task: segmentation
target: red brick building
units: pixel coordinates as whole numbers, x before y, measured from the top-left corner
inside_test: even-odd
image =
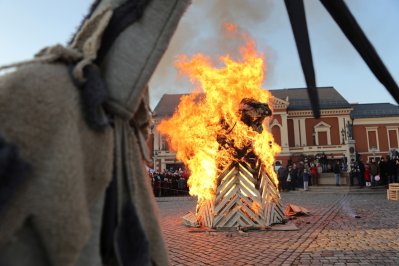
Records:
[[[272,133],[276,141],[281,147],[281,152],[275,160],[285,165],[290,161],[317,160],[322,157],[327,158],[329,165],[335,160],[350,161],[358,153],[365,162],[372,157],[378,158],[393,153],[398,149],[399,137],[398,133],[399,125],[399,107],[390,103],[368,104],[351,104],[332,87],[322,87],[318,89],[321,113],[320,119],[315,119],[312,114],[310,102],[305,88],[271,90],[273,97],[271,102],[273,114],[268,120],[269,129]],[[175,157],[175,153],[170,151],[166,141],[157,131],[155,126],[153,133],[153,152],[154,168],[160,171],[166,168],[177,168],[183,166]],[[182,94],[165,94],[154,110],[154,119],[156,125],[163,119],[170,117],[176,109]]]

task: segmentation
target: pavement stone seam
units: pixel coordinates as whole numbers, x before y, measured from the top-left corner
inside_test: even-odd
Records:
[[[310,216],[297,217],[293,222],[298,226],[299,230],[283,232],[276,231],[260,232],[251,232],[245,235],[237,233],[232,235],[191,233],[182,225],[181,217],[191,210],[195,208],[195,202],[181,199],[161,200],[157,202],[161,208],[162,228],[165,233],[172,265],[265,265],[393,265],[399,265],[399,229],[397,221],[399,214],[399,203],[386,200],[386,194],[379,191],[378,193],[350,193],[343,199],[344,193],[286,193],[282,200],[283,205],[293,202],[297,205],[305,207],[312,211]]]
[[[316,239],[318,234],[328,225],[328,221],[336,215],[341,208],[342,203],[347,200],[348,194],[346,193],[327,208],[319,217],[318,221],[316,222],[316,226],[310,227],[302,234],[302,237],[299,237],[298,241],[300,241],[299,246],[292,251],[289,256],[284,262],[284,263],[288,262],[295,261],[306,248],[312,243],[314,239]]]

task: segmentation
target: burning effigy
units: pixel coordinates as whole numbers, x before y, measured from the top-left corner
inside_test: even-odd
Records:
[[[266,124],[272,113],[270,103],[271,93],[261,87],[265,71],[264,56],[256,51],[255,42],[246,33],[240,35],[245,41],[245,45],[240,48],[240,58],[236,60],[228,55],[220,57],[221,66],[215,66],[210,58],[198,53],[190,58],[181,55],[175,63],[181,74],[187,75],[196,86],[195,92],[182,98],[173,116],[168,120],[163,120],[157,129],[167,138],[178,159],[182,161],[189,169],[191,174],[188,180],[190,195],[198,197],[195,216],[198,225],[213,228],[248,227],[262,227],[284,222],[285,217],[280,201],[277,176],[273,169],[274,157],[280,150]],[[234,25],[229,24],[229,31],[238,31]]]

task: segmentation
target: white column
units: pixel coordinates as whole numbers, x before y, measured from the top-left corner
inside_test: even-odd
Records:
[[[288,140],[288,129],[287,118],[287,114],[285,113],[286,114],[281,114],[282,127],[281,134],[281,143],[283,148],[287,148],[289,147]]]
[[[294,134],[295,146],[301,146],[300,137],[299,123],[299,119],[298,118],[294,118],[293,121],[294,130]]]
[[[160,150],[160,132],[159,134],[158,130],[154,129],[154,150]]]
[[[300,133],[301,145],[303,146],[307,146],[306,132],[305,119],[306,118],[303,118],[299,120],[300,126]]]

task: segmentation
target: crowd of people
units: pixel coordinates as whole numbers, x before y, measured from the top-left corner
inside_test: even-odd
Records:
[[[399,158],[392,158],[388,157],[372,158],[367,162],[365,164],[359,156],[357,160],[352,159],[348,166],[346,162],[345,158],[331,161],[316,161],[309,163],[301,161],[297,163],[293,162],[289,162],[286,166],[280,166],[276,167],[276,171],[279,182],[279,191],[291,191],[300,188],[306,191],[309,189],[309,185],[317,185],[318,178],[321,173],[330,172],[334,173],[336,186],[341,186],[340,182],[342,173],[347,172],[349,173],[349,185],[352,186],[356,185],[361,188],[365,187],[386,186],[390,183],[394,183],[399,182]]]
[[[381,157],[378,162],[375,158],[371,158],[369,162],[364,163],[361,159],[351,161],[350,169],[351,169],[349,174],[350,178],[350,185],[354,185],[355,179],[360,187],[372,187],[380,185],[387,185],[390,183],[395,183],[399,181],[399,158],[392,158],[388,156],[385,158]]]
[[[175,170],[171,170],[165,169],[162,173],[154,171],[151,168],[149,171],[149,175],[151,179],[152,186],[154,195],[157,197],[172,196],[183,196],[188,195],[188,188],[187,184],[188,174],[181,169]]]
[[[286,166],[280,165],[275,168],[279,182],[279,191],[292,191],[300,188],[305,191],[309,190],[309,186],[317,185],[318,178],[321,173],[329,172],[333,172],[335,177],[335,185],[340,186],[340,180],[342,173],[348,171],[349,175],[349,186],[357,185],[362,188],[379,186],[399,182],[399,157],[392,158],[388,157],[372,158],[368,162],[364,163],[360,157],[353,159],[347,164],[345,158],[331,161],[316,160],[311,162],[304,161],[294,162],[289,162]],[[187,183],[188,173],[179,168],[178,170],[166,169],[161,173],[150,169],[149,173],[155,197],[168,196],[181,196],[188,195],[189,189]]]
[[[279,181],[279,191],[288,191],[295,190],[299,188],[303,188],[306,192],[309,188],[309,185],[315,185],[317,181],[317,177],[319,173],[318,171],[322,171],[320,164],[316,165],[315,163],[307,163],[300,161],[299,163],[289,162],[287,166],[280,165],[280,166],[276,168],[277,172],[277,176]]]

